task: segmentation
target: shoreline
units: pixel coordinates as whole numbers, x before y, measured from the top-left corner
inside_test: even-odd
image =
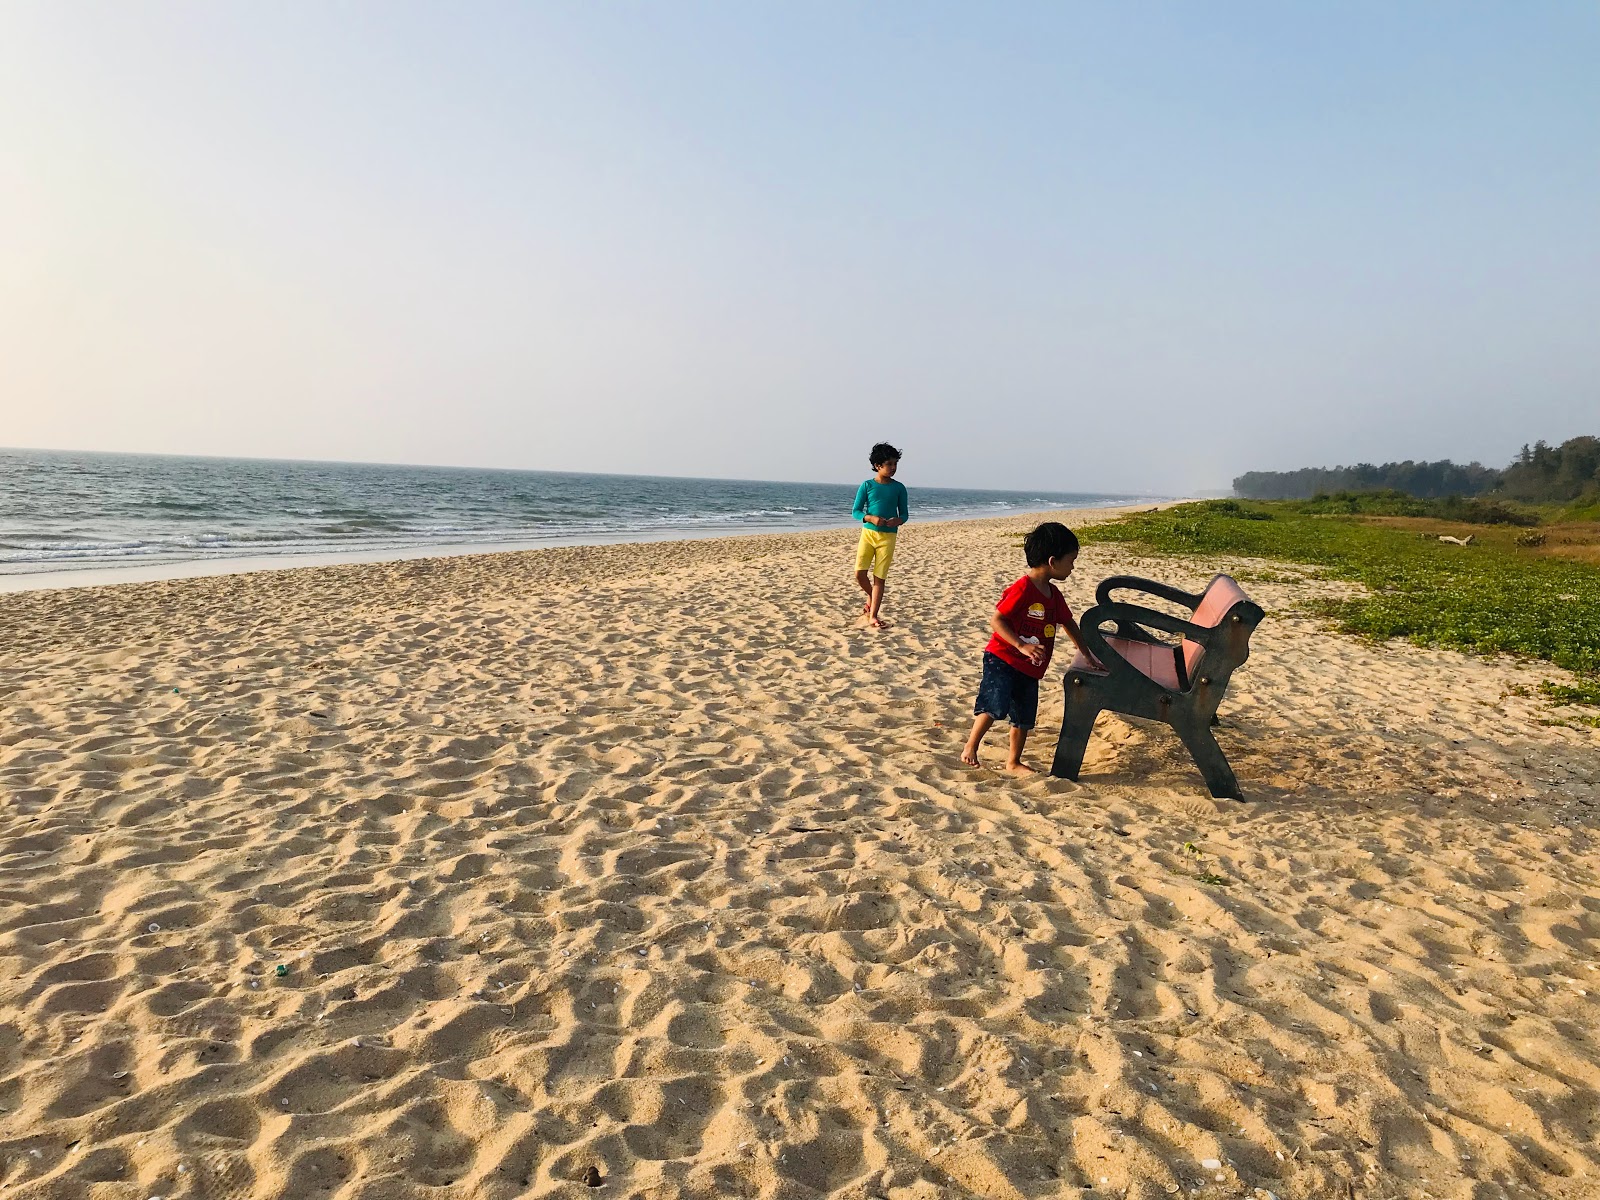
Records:
[[[721,529],[673,529],[654,534],[636,532],[518,542],[448,543],[363,551],[307,551],[303,553],[188,559],[28,571],[0,571],[0,594],[63,590],[339,566],[523,553],[590,546],[643,545],[769,536],[783,536],[854,528],[854,522],[844,521],[838,523],[764,527],[733,531]],[[976,514],[934,518],[914,522],[917,527],[980,520],[1000,520],[1058,512],[1118,514],[1190,502],[1182,499],[1164,499],[1068,508],[1017,509],[1003,514]]]

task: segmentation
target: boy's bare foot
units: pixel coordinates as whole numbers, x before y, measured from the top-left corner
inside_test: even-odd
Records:
[[[960,760],[964,764],[975,767],[980,765],[976,749],[971,747],[965,747],[961,753]]]
[[[868,620],[869,627],[876,628],[885,628],[886,622],[879,617],[869,615]]]
[[[1004,769],[1007,773],[1022,776],[1032,775],[1038,773],[1035,769],[1021,762],[1007,763]]]

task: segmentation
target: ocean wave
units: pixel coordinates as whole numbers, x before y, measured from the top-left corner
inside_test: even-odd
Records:
[[[847,525],[856,485],[795,484],[313,463],[285,463],[0,451],[0,567],[12,572],[104,563],[399,551],[445,545],[520,545],[714,534]],[[1084,504],[1127,502],[1134,498],[932,489],[912,486],[913,524],[919,519],[990,515]]]
[[[179,513],[212,514],[219,510],[217,504],[211,501],[187,501],[163,499],[145,503],[143,507],[170,513]],[[129,505],[135,509],[140,505]]]
[[[69,549],[55,548],[48,550],[7,552],[0,555],[0,564],[43,563],[82,560],[115,560],[161,553],[160,547],[121,546],[117,547],[99,547],[91,549]]]

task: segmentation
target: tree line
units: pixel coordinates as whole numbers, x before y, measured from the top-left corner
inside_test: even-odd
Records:
[[[1476,462],[1463,465],[1451,461],[1370,463],[1279,472],[1250,471],[1232,480],[1238,496],[1254,499],[1303,499],[1336,492],[1396,491],[1420,498],[1492,496],[1533,503],[1566,502],[1600,496],[1600,437],[1580,436],[1553,447],[1542,440],[1523,447],[1514,461],[1498,471]]]

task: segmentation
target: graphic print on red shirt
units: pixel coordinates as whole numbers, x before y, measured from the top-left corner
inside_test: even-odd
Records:
[[[1043,661],[1036,666],[1019,651],[1001,639],[996,633],[985,648],[1022,673],[1036,679],[1043,678],[1053,653],[1054,640],[1066,620],[1071,619],[1071,611],[1060,591],[1047,583],[1043,594],[1028,576],[1023,576],[1007,588],[996,606],[996,610],[1020,640],[1036,639],[1045,651]]]

